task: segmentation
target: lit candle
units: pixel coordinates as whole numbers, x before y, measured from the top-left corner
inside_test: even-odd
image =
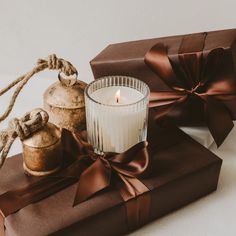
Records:
[[[86,114],[88,138],[89,142],[93,145],[95,152],[100,154],[104,152],[115,152],[119,153],[124,151],[139,142],[146,140],[147,130],[147,121],[148,107],[149,89],[147,85],[141,81],[134,78],[121,76],[109,76],[92,82],[86,89],[85,94]]]

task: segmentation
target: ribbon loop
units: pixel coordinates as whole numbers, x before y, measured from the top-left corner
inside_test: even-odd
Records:
[[[143,185],[136,177],[140,176],[146,172],[144,171],[148,171],[149,160],[148,153],[146,149],[147,145],[147,142],[140,142],[129,149],[125,152],[120,154],[114,153],[108,153],[103,156],[96,155],[97,157],[93,164],[84,171],[80,177],[76,194],[74,202],[74,205],[86,200],[92,196],[96,193],[110,186],[112,173],[121,179],[125,184],[122,191],[124,194],[121,196],[126,199],[126,200],[136,196],[136,190],[138,189],[143,193],[142,189],[148,190],[147,188],[139,187]],[[127,184],[128,182],[133,183],[133,185]],[[93,155],[91,159],[94,159]]]
[[[111,168],[108,161],[103,160],[99,157],[95,162],[82,173],[79,180],[77,190],[74,201],[74,206],[86,200],[91,197],[96,193],[102,190],[110,185],[111,175]]]

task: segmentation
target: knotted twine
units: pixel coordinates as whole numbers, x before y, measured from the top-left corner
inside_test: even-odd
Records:
[[[0,168],[2,167],[4,163],[8,153],[14,141],[18,136],[22,141],[29,137],[35,132],[41,129],[45,126],[48,121],[49,117],[46,111],[43,110],[39,108],[38,109],[34,109],[33,111],[27,113],[20,119],[15,118],[9,121],[8,128],[0,132]]]
[[[22,119],[14,119],[10,121],[7,129],[0,132],[0,168],[2,167],[12,144],[18,135],[22,141],[23,140],[28,137],[36,131],[40,129],[47,123],[48,119],[48,114],[41,109],[36,109],[31,112],[24,115]],[[41,71],[45,70],[47,68],[50,70],[60,70],[59,79],[64,85],[69,86],[73,80],[64,80],[60,75],[61,72],[67,76],[76,75],[77,78],[78,73],[75,67],[69,62],[61,58],[57,58],[56,54],[52,54],[45,59],[38,59],[37,64],[33,69],[24,75],[18,78],[12,82],[7,86],[4,89],[0,90],[0,97],[7,92],[16,85],[18,85],[13,94],[7,108],[4,113],[0,117],[0,122],[4,121],[8,116],[12,110],[16,100],[20,92],[30,79],[34,75]]]
[[[37,61],[37,65],[30,71],[24,75],[18,78],[12,82],[7,86],[4,89],[0,90],[0,96],[1,96],[11,89],[13,87],[18,84],[18,86],[14,92],[12,96],[9,104],[6,110],[0,117],[0,122],[1,122],[6,119],[12,110],[16,100],[19,94],[23,88],[33,75],[37,74],[38,72],[42,71],[47,68],[50,70],[58,70],[67,76],[76,75],[76,78],[78,73],[75,67],[69,62],[63,59],[59,58],[54,54],[50,55],[49,55],[47,59],[40,59]],[[71,84],[67,84],[73,80],[66,80],[62,78],[59,75],[59,78],[63,84],[64,84],[68,86]]]

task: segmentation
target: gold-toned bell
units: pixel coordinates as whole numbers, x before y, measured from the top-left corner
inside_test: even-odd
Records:
[[[2,167],[9,151],[15,139],[19,137],[22,142],[23,148],[23,166],[26,173],[30,175],[39,176],[45,176],[53,173],[60,169],[62,165],[62,155],[61,132],[59,128],[53,124],[48,123],[49,116],[45,110],[39,108],[26,113],[21,119],[15,118],[9,121],[8,127],[0,132],[0,168]]]
[[[54,124],[61,128],[64,128],[74,132],[80,131],[84,129],[86,124],[85,110],[84,93],[85,88],[87,84],[83,82],[76,79],[63,79],[59,73],[59,81],[53,84],[45,91],[44,96],[44,109],[48,112],[49,116],[49,121]]]
[[[62,160],[62,155],[61,134],[60,129],[51,123],[47,123],[43,128],[36,132],[28,138],[22,141],[23,145],[23,166],[26,173],[35,176],[45,176],[53,173],[57,171],[61,168]]]

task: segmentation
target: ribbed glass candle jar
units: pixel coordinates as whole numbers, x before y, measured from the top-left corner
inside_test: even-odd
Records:
[[[150,88],[143,82],[135,78],[123,76],[107,76],[94,81],[87,86],[85,90],[85,96],[86,118],[88,138],[89,143],[94,147],[94,151],[99,154],[103,154],[105,152],[113,152],[120,153],[125,151],[137,143],[146,140],[147,132],[148,107]]]

